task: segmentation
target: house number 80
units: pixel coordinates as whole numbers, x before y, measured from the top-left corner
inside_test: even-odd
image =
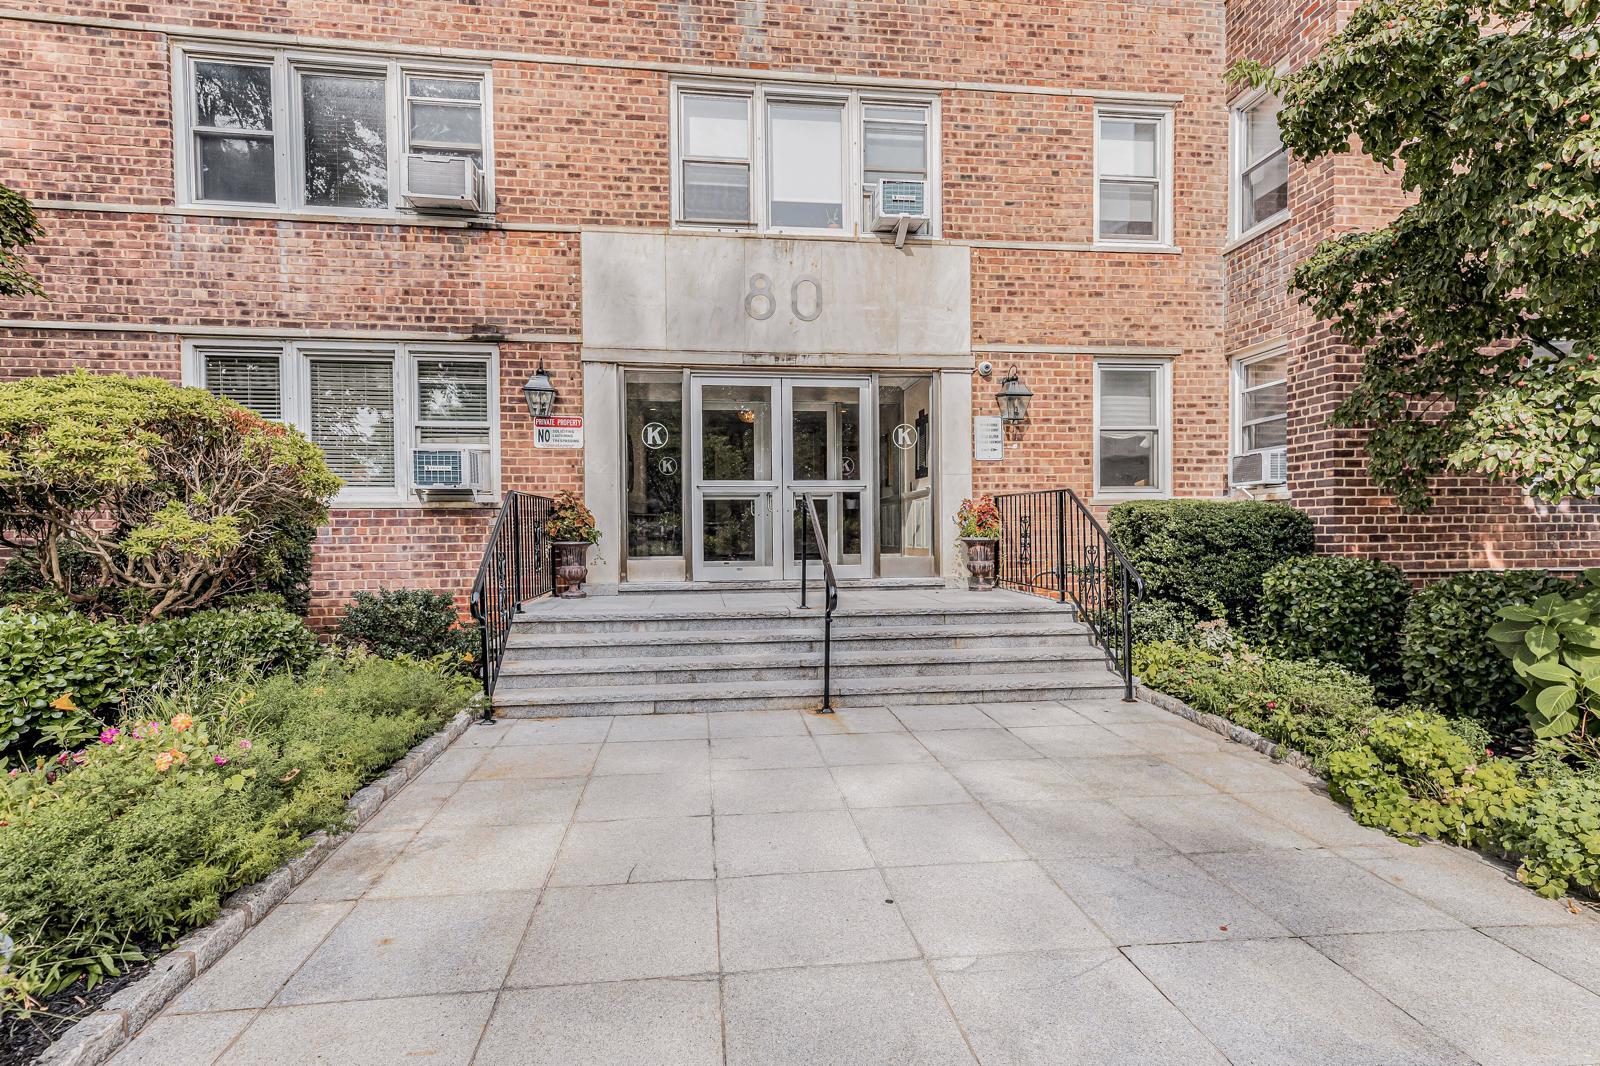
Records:
[[[807,322],[815,321],[822,312],[822,288],[818,279],[808,273],[796,279],[790,287],[791,311],[795,318]],[[757,273],[750,276],[747,292],[744,302],[746,312],[753,319],[763,321],[772,317],[777,306],[771,277],[763,273]],[[802,293],[803,288],[809,288],[808,299],[803,300]]]

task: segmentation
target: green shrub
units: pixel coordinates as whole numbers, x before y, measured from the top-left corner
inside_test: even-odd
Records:
[[[1463,573],[1422,588],[1413,594],[1402,626],[1401,661],[1409,700],[1450,716],[1471,718],[1483,723],[1501,742],[1523,730],[1525,715],[1515,706],[1524,689],[1512,666],[1488,635],[1498,621],[1497,612],[1506,605],[1530,603],[1544,595],[1569,591],[1571,583],[1538,570]]]
[[[115,720],[125,703],[153,687],[168,690],[194,682],[221,682],[248,674],[303,670],[321,653],[319,644],[300,618],[280,609],[231,609],[204,611],[138,626],[108,620],[94,621],[76,613],[27,612],[11,607],[0,611],[0,754],[72,747],[98,734],[104,720]]]
[[[115,714],[125,693],[145,683],[150,675],[141,630],[111,621],[96,622],[76,613],[54,614],[5,609],[0,610],[0,753],[32,745],[45,733],[63,747],[77,743],[98,732],[97,714]]]
[[[163,380],[76,372],[0,383],[0,525],[9,543],[29,545],[45,582],[68,594],[87,613],[145,620],[182,613],[253,585],[258,570],[280,584],[292,569],[293,545],[327,518],[327,504],[340,486],[319,449],[298,430],[265,419],[228,400]]]
[[[1222,618],[1237,626],[1255,623],[1264,573],[1285,559],[1311,553],[1313,546],[1312,522],[1304,513],[1286,504],[1249,501],[1163,500],[1122,503],[1109,509],[1108,524],[1112,538],[1145,579],[1148,597],[1180,604],[1205,619]]]
[[[0,782],[0,913],[17,948],[11,961],[12,996],[49,994],[91,971],[74,959],[136,947],[156,948],[214,917],[225,894],[260,878],[303,849],[306,833],[344,824],[344,799],[470,702],[470,684],[432,667],[374,659],[345,663],[325,658],[303,680],[280,674],[257,685],[210,686],[158,700],[146,722],[125,721],[84,752],[70,753]]]
[[[1573,733],[1590,735],[1600,714],[1600,569],[1590,569],[1570,598],[1555,594],[1541,597],[1531,604],[1506,606],[1497,611],[1500,620],[1487,633],[1509,660],[1526,688],[1517,705],[1526,715],[1534,736],[1540,740],[1558,739]]]
[[[1193,611],[1182,605],[1159,599],[1144,599],[1134,603],[1130,610],[1130,620],[1134,643],[1139,644],[1165,642],[1188,644],[1194,642],[1199,619]]]
[[[476,628],[461,625],[453,599],[448,594],[420,589],[384,589],[377,592],[357,592],[345,611],[338,630],[341,639],[385,657],[406,656],[421,659],[447,657],[455,664],[468,665],[478,657],[479,639]]]
[[[1600,776],[1571,776],[1557,781],[1541,781],[1526,803],[1510,811],[1504,820],[1498,840],[1499,848],[1521,859],[1517,878],[1543,895],[1552,898],[1566,895],[1574,884],[1593,891],[1600,887]]]
[[[322,652],[317,640],[299,617],[280,609],[233,608],[198,612],[168,621],[152,623],[145,627],[147,659],[169,683],[216,681],[235,678],[248,674],[269,674],[284,670],[300,673]]]
[[[1370,677],[1382,692],[1399,696],[1402,680],[1399,664],[1399,634],[1411,588],[1400,571],[1388,563],[1351,556],[1309,556],[1283,561],[1264,574],[1259,629],[1263,639],[1273,650],[1291,658],[1327,660]]]
[[[1494,843],[1504,820],[1530,797],[1529,789],[1521,782],[1515,762],[1491,755],[1458,736],[1443,717],[1423,710],[1374,718],[1360,747],[1333,753],[1328,762],[1330,791],[1350,806],[1356,821],[1401,836],[1426,836],[1473,848]]]
[[[1375,704],[1372,686],[1366,679],[1326,662],[1285,660],[1246,651],[1218,652],[1170,642],[1137,646],[1134,658],[1135,671],[1147,686],[1180,698],[1198,711],[1214,714],[1303,753],[1321,768],[1333,752],[1358,744],[1365,725],[1380,712]]]

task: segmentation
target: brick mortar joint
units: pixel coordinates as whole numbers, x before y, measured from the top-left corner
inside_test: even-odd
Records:
[[[151,971],[119,992],[108,1003],[125,1001],[132,1005],[102,1008],[75,1023],[36,1060],[37,1066],[102,1066],[138,1034],[132,1027],[138,1015],[147,1023],[274,911],[291,890],[306,879],[349,834],[329,836],[320,831],[307,839],[311,846],[257,882],[241,888],[224,900],[221,913],[211,922],[186,934],[179,944],[212,934],[232,937],[229,943],[205,966],[201,965],[202,953],[179,946],[157,958]],[[378,777],[347,799],[346,808],[354,822],[351,833],[372,819],[400,789],[387,795],[377,782],[397,772],[409,785],[479,718],[471,710],[462,709],[438,731],[420,741]],[[249,894],[281,875],[288,875],[290,887],[256,914]],[[186,957],[188,976],[175,981],[161,964],[183,961]],[[298,878],[290,868],[311,855],[314,861],[300,869]],[[224,927],[243,918],[243,927],[232,933]],[[358,800],[364,794],[379,796],[376,805]]]

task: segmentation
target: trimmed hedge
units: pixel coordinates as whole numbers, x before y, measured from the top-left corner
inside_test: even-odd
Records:
[[[1388,563],[1351,556],[1309,556],[1281,562],[1264,575],[1259,627],[1262,638],[1274,651],[1292,659],[1323,659],[1370,677],[1383,693],[1396,697],[1401,693],[1402,677],[1399,661],[1399,635],[1411,589],[1400,570]]]
[[[1313,549],[1313,527],[1308,515],[1287,504],[1254,501],[1164,500],[1120,503],[1107,512],[1110,535],[1145,579],[1148,596],[1183,606],[1205,619],[1223,618],[1237,627],[1255,623],[1261,598],[1263,574],[1279,563],[1295,556],[1309,555]]]
[[[376,654],[389,657],[404,656],[420,659],[448,658],[455,669],[469,669],[481,650],[481,638],[475,625],[461,625],[454,600],[446,593],[420,589],[381,589],[376,592],[359,591],[346,607],[338,629],[340,638]]]
[[[1506,605],[1531,602],[1544,594],[1571,592],[1571,583],[1538,570],[1461,573],[1413,593],[1401,631],[1401,665],[1410,700],[1448,715],[1476,719],[1501,739],[1524,731],[1527,717],[1515,704],[1525,691],[1510,662],[1488,637],[1489,628],[1499,621],[1496,612]]]

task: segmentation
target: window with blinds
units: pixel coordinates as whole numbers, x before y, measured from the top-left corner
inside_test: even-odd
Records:
[[[414,502],[416,454],[424,450],[462,447],[484,453],[473,458],[484,469],[493,469],[498,414],[495,388],[496,354],[492,346],[463,344],[353,344],[330,341],[207,341],[188,347],[185,363],[187,382],[234,401],[264,417],[296,427],[322,449],[330,469],[344,481],[342,504]]]
[[[488,368],[485,362],[419,358],[416,363],[416,426],[418,443],[490,444],[490,401]]]
[[[229,399],[269,420],[284,421],[281,357],[277,352],[251,353],[250,352],[203,352],[203,387],[213,394]]]
[[[351,487],[386,487],[395,485],[396,464],[395,435],[394,368],[392,362],[384,361],[316,357],[309,361],[309,436],[324,451],[329,467]]]
[[[1097,366],[1096,492],[1125,493],[1158,493],[1165,490],[1163,453],[1168,419],[1164,363],[1103,365]]]

